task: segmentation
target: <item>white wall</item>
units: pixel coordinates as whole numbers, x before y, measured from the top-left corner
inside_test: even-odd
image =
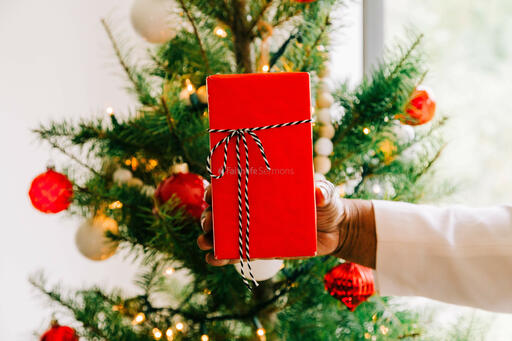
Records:
[[[47,145],[41,145],[29,131],[40,122],[47,122],[52,119],[87,117],[91,115],[103,116],[106,107],[111,106],[124,112],[136,102],[124,92],[125,81],[99,21],[100,17],[111,15],[119,30],[142,48],[146,45],[133,33],[128,20],[129,0],[80,1],[56,0],[51,1],[1,0],[0,5],[0,113],[1,183],[0,210],[2,217],[0,230],[0,340],[38,340],[33,333],[45,331],[53,310],[42,297],[27,282],[28,275],[44,268],[51,282],[61,281],[67,286],[85,286],[100,284],[105,287],[121,286],[130,290],[134,267],[119,255],[100,263],[87,260],[78,253],[73,239],[81,218],[66,218],[64,214],[44,215],[33,209],[26,194],[32,178],[44,170],[50,156],[59,166],[68,162],[56,152],[50,153]],[[332,72],[335,78],[348,75],[358,78],[362,70],[361,55],[361,15],[360,4],[353,4],[346,10],[344,17],[347,28],[338,36]],[[59,315],[62,324],[70,321],[64,315]]]

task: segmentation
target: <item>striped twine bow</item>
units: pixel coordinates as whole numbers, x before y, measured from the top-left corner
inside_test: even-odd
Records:
[[[264,161],[267,171],[271,169],[265,153],[263,145],[260,139],[254,131],[292,126],[307,123],[311,123],[312,119],[303,120],[284,123],[252,128],[234,129],[209,129],[209,133],[228,133],[228,135],[218,142],[211,150],[207,160],[207,170],[211,177],[215,179],[219,179],[223,177],[227,169],[228,147],[230,141],[236,136],[237,179],[238,181],[238,219],[239,233],[238,237],[240,262],[242,279],[247,287],[252,290],[250,283],[244,272],[243,232],[242,205],[242,169],[239,144],[242,139],[245,152],[245,181],[244,192],[246,217],[245,240],[245,254],[247,261],[247,266],[250,278],[255,286],[259,286],[253,274],[250,263],[249,240],[250,217],[248,188],[250,168],[249,165],[249,157],[246,133],[252,138],[258,147]],[[211,159],[216,149],[222,145],[224,143],[224,151],[223,164],[219,174],[213,174],[211,167]]]

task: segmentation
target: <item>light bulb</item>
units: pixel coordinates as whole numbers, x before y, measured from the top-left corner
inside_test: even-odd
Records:
[[[222,27],[218,26],[214,28],[214,32],[218,37],[223,38],[227,37],[227,33]]]
[[[370,129],[366,127],[363,129],[363,133],[366,135],[368,135],[370,133]]]
[[[146,318],[144,313],[141,312],[137,314],[132,321],[133,326],[134,325],[139,324],[145,321]]]
[[[379,329],[380,329],[380,332],[384,335],[386,335],[388,333],[389,329],[389,328],[383,325],[381,325]]]
[[[123,206],[122,202],[118,201],[115,201],[109,204],[109,209],[119,209],[123,207]]]
[[[201,341],[209,341],[209,336],[207,334],[203,334],[201,337]]]
[[[167,267],[164,271],[164,275],[168,276],[172,275],[175,271],[176,270],[172,267]]]
[[[187,91],[190,93],[194,92],[194,87],[189,79],[186,79],[185,83]]]
[[[268,64],[266,64],[262,66],[262,71],[264,72],[268,72],[270,68]]]
[[[173,334],[173,330],[170,328],[169,327],[166,331],[166,336],[168,340],[172,340]]]
[[[265,335],[266,332],[264,328],[260,327],[262,328],[258,328],[256,332],[258,336],[262,336]]]
[[[162,336],[162,332],[157,328],[153,328],[152,332],[153,334],[153,336],[155,340],[159,340]]]
[[[109,106],[109,107],[106,108],[106,112],[108,115],[112,115],[114,113],[114,109],[113,108]]]
[[[179,331],[182,331],[184,328],[184,324],[182,322],[178,322],[176,325],[176,329]]]

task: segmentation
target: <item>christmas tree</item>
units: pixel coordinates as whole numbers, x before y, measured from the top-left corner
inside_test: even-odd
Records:
[[[267,277],[253,292],[247,290],[234,266],[213,267],[204,262],[205,253],[196,246],[196,239],[202,233],[199,218],[205,202],[189,195],[191,191],[204,190],[202,178],[209,179],[205,164],[209,152],[206,79],[209,75],[263,72],[309,72],[313,91],[315,156],[314,163],[317,175],[335,183],[345,198],[385,199],[415,202],[440,194],[432,184],[432,166],[441,153],[443,142],[437,131],[445,123],[442,118],[418,129],[412,127],[431,120],[434,110],[429,93],[419,87],[425,76],[419,37],[395,49],[356,88],[343,83],[333,87],[328,78],[329,35],[339,29],[330,16],[344,4],[339,0],[298,1],[284,0],[243,1],[179,0],[173,1],[137,0],[132,15],[134,26],[145,38],[158,44],[148,51],[148,63],[132,63],[126,49],[119,45],[107,21],[102,22],[139,105],[127,119],[110,110],[108,120],[94,119],[77,122],[52,122],[35,129],[35,133],[54,148],[69,156],[71,163],[66,172],[71,179],[71,183],[51,169],[35,182],[30,194],[36,207],[48,213],[67,209],[70,214],[84,215],[84,222],[77,234],[78,247],[85,256],[97,260],[108,258],[120,247],[127,249],[145,264],[137,281],[141,294],[126,298],[121,291],[107,292],[98,287],[77,291],[70,291],[48,285],[43,275],[34,277],[31,282],[53,300],[66,307],[78,322],[78,334],[89,340],[390,340],[423,338],[427,329],[419,315],[396,306],[389,299],[375,295],[351,312],[324,288],[324,275],[340,261],[329,256],[301,260],[269,261],[262,263]],[[57,181],[61,189],[53,203],[40,200]],[[83,152],[78,155],[72,153],[78,148]],[[65,204],[72,194],[71,206]]]

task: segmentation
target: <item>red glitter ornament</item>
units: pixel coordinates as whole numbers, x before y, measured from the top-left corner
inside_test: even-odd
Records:
[[[155,196],[161,205],[166,202],[174,195],[182,202],[179,206],[184,208],[190,215],[198,219],[200,218],[203,211],[208,206],[204,199],[205,188],[208,183],[200,176],[193,173],[178,173],[172,175],[161,182],[156,191]]]
[[[414,125],[420,125],[429,122],[434,116],[436,107],[436,103],[433,99],[431,93],[428,89],[421,87],[417,87],[413,93],[405,109],[405,113],[397,115],[397,117],[403,124]]]
[[[46,213],[57,213],[66,209],[67,209],[70,204],[73,193],[73,185],[65,175],[54,171],[51,167],[46,172],[39,175],[32,181],[29,191],[29,196],[34,207],[40,211]]]
[[[350,311],[354,311],[357,306],[368,299],[375,291],[374,278],[371,269],[351,262],[346,262],[333,267],[324,277],[325,288],[326,288],[330,295],[340,300]]]
[[[52,321],[51,328],[47,331],[41,336],[40,341],[78,341],[79,339],[74,329],[66,326],[60,326],[57,321]]]

